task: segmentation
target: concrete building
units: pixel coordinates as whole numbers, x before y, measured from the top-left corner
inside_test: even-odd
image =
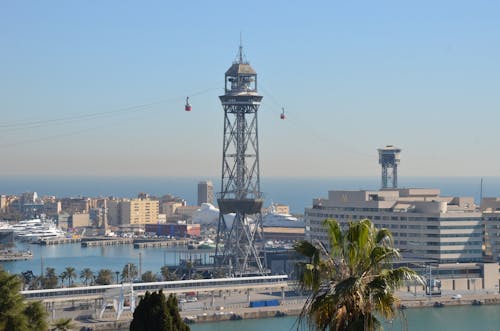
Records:
[[[198,183],[198,201],[197,205],[199,206],[203,203],[208,203],[213,204],[214,196],[213,189],[213,185],[211,181],[202,181]]]
[[[498,197],[493,198],[487,197],[488,198],[483,198],[480,204],[480,208],[482,212],[483,221],[484,237],[484,244],[485,256],[488,260],[495,261],[500,261],[500,198]]]
[[[6,212],[7,210],[8,204],[8,200],[6,195],[0,195],[0,212]]]
[[[70,216],[70,217],[68,221],[69,224],[68,224],[70,228],[87,227],[92,226],[91,221],[89,215],[89,213],[75,213]]]
[[[167,218],[172,216],[176,214],[177,207],[178,208],[184,206],[185,206],[185,204],[181,202],[171,201],[167,201],[169,202],[162,202],[160,205],[160,212],[166,215],[168,217]]]
[[[395,246],[400,249],[404,256],[421,258],[441,264],[446,263],[482,262],[482,238],[481,213],[474,203],[473,198],[463,197],[441,197],[439,189],[388,189],[377,191],[329,191],[328,199],[314,199],[312,208],[305,208],[306,240],[318,239],[327,245],[327,233],[322,224],[325,219],[334,218],[344,226],[350,221],[369,219],[378,227],[383,227],[388,229],[392,232]]]
[[[91,199],[87,198],[65,198],[61,199],[61,207],[62,211],[72,214],[72,213],[76,213],[81,212],[85,213],[89,212],[89,210],[91,206]]]
[[[132,224],[130,225],[139,224],[156,224],[158,220],[159,206],[158,200],[144,199],[132,199],[119,202],[120,225]]]

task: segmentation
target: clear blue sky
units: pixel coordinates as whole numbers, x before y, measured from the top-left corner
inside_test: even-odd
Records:
[[[499,132],[500,114],[499,78],[500,74],[500,4],[494,1],[313,1],[19,1],[0,1],[0,175],[107,175],[216,176],[220,175],[223,114],[218,98],[222,91],[225,72],[235,58],[241,31],[246,57],[259,75],[260,91],[264,96],[259,119],[261,174],[267,176],[377,176],[379,172],[376,148],[392,143],[403,149],[400,175],[496,176],[500,174]],[[184,97],[191,95],[193,112],[183,112]],[[279,121],[279,115],[281,105],[287,109],[287,120]]]

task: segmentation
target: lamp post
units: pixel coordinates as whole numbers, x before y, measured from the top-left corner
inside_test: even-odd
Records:
[[[118,285],[119,280],[118,276],[119,278],[119,271],[115,271],[116,277],[116,282]]]

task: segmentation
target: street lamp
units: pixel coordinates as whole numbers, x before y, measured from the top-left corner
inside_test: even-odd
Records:
[[[118,276],[119,278],[119,271],[115,271],[116,277],[116,282],[118,285],[119,280]]]

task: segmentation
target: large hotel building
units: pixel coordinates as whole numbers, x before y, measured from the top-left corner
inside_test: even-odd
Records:
[[[482,252],[483,237],[482,214],[475,204],[472,197],[442,197],[438,189],[401,189],[395,188],[376,191],[361,190],[357,191],[329,191],[327,199],[314,199],[312,208],[305,209],[306,240],[316,239],[328,244],[327,234],[323,225],[323,221],[328,218],[334,218],[342,225],[346,225],[350,221],[369,219],[378,227],[388,228],[392,232],[395,246],[400,249],[404,257],[422,259],[440,264],[479,262],[483,261]]]

